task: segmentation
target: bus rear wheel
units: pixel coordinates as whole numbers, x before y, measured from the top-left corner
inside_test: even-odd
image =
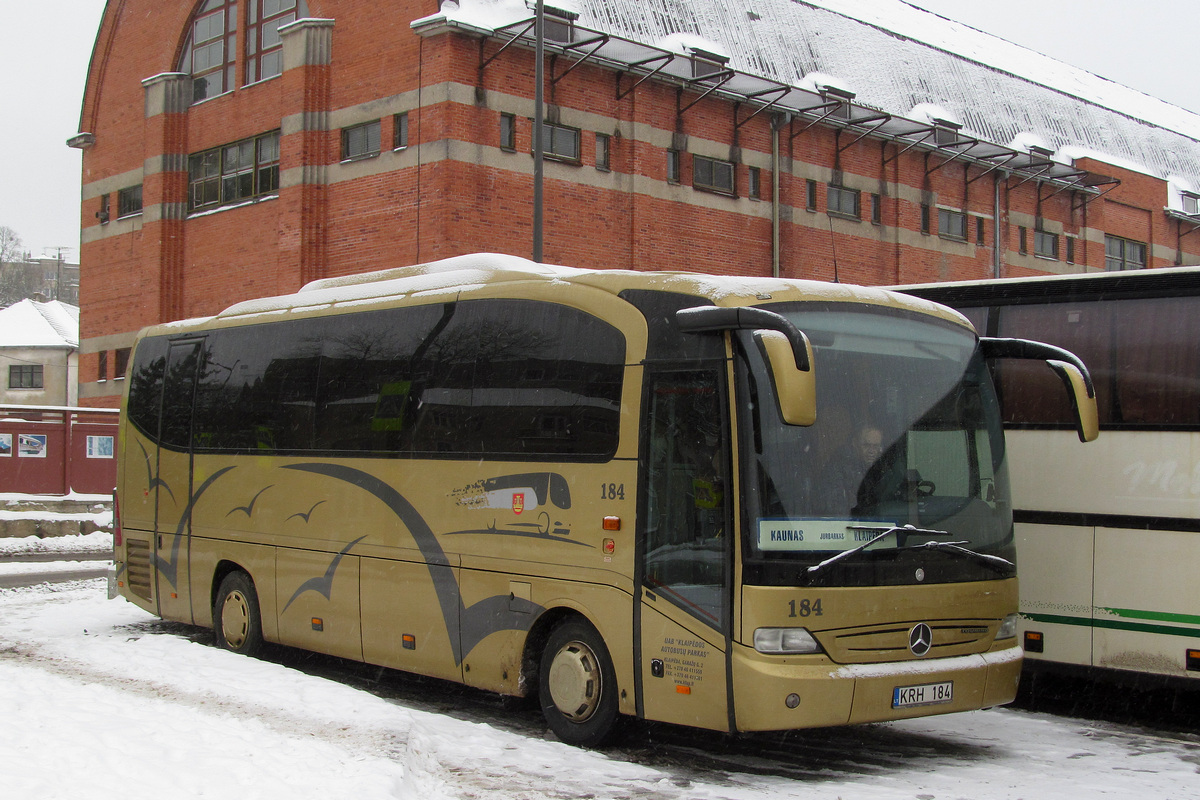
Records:
[[[561,741],[577,746],[594,747],[601,745],[614,733],[619,716],[615,673],[609,654],[598,632],[587,622],[575,618],[560,625],[550,634],[542,655],[539,671],[539,700],[543,714],[550,728]]]
[[[213,618],[217,644],[224,649],[250,656],[260,653],[263,641],[261,619],[257,595],[253,582],[245,572],[236,571],[227,575],[221,582],[214,604]]]

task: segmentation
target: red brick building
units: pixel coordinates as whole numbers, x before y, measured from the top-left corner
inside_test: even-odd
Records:
[[[1102,81],[1091,100],[954,52],[935,37],[947,21],[892,0],[759,0],[749,12],[712,0],[667,0],[651,5],[624,0],[560,0],[547,10],[545,75],[544,260],[574,266],[754,274],[880,284],[1200,263],[1200,117]],[[385,5],[357,0],[119,0],[107,4],[90,66],[79,134],[68,143],[83,149],[80,402],[115,406],[121,368],[136,330],[149,323],[210,314],[241,299],[293,291],[313,279],[428,261],[474,251],[532,255],[534,74],[532,14],[520,0],[405,0]],[[840,5],[896,12],[894,30]],[[928,32],[923,41],[903,33],[914,24]]]

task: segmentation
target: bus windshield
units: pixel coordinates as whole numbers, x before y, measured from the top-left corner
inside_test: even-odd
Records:
[[[749,332],[739,332],[738,385],[749,401],[742,423],[745,532],[744,578],[749,584],[894,585],[995,579],[1015,575],[1011,509],[998,404],[989,372],[977,350],[976,337],[966,328],[905,312],[868,306],[793,303],[769,305],[806,332],[813,346],[818,396],[816,424],[808,427],[784,425],[773,397],[768,369]]]

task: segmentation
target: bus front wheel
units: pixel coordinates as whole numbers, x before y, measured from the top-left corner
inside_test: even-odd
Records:
[[[257,595],[253,582],[245,572],[236,571],[230,573],[222,580],[215,600],[213,616],[217,645],[225,649],[246,655],[256,655],[262,648],[262,627]]]
[[[578,746],[595,747],[606,741],[615,730],[619,716],[615,673],[609,654],[598,632],[584,620],[574,619],[559,625],[550,635],[542,655],[539,671],[539,701],[547,723],[562,742]]]

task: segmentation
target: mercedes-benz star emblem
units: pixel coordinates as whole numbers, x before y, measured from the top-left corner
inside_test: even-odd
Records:
[[[909,632],[909,649],[916,656],[920,657],[926,655],[932,647],[932,632],[930,627],[925,623],[918,623]]]

